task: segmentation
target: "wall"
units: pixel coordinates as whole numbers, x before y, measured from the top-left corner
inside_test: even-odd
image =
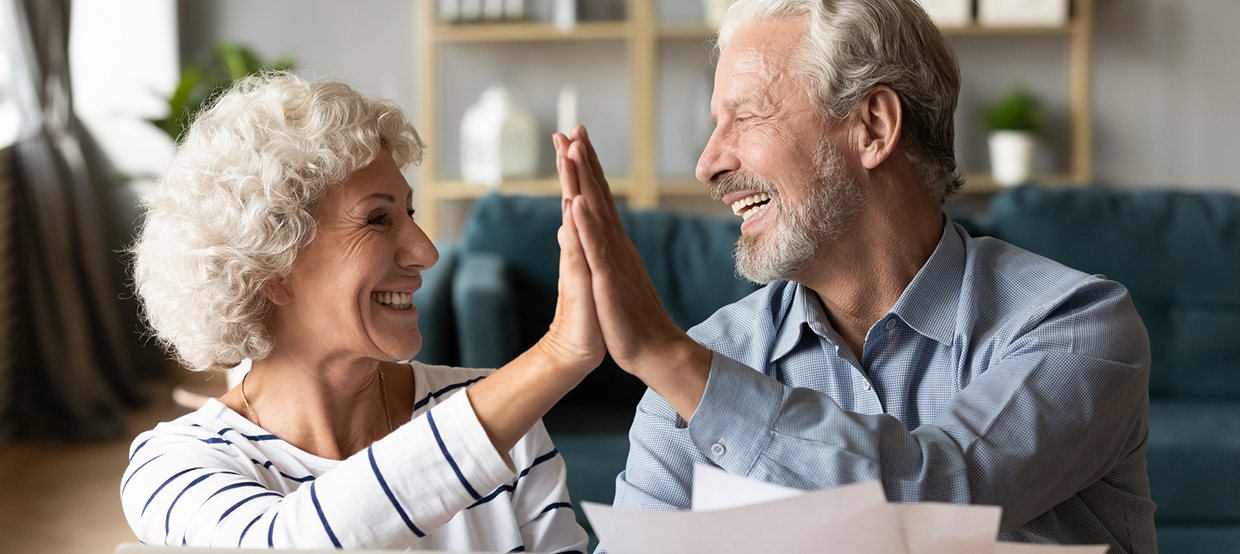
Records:
[[[1165,187],[1240,191],[1240,180],[1232,175],[1230,131],[1240,123],[1240,108],[1226,96],[1240,84],[1240,66],[1233,60],[1240,49],[1240,37],[1228,29],[1240,16],[1240,3],[1224,0],[1096,0],[1094,67],[1095,181],[1116,188]],[[318,0],[180,0],[181,52],[195,52],[216,36],[250,44],[267,56],[294,51],[301,69],[341,77],[370,92],[394,98],[413,115],[416,102],[412,3],[408,0],[374,0],[360,5]],[[623,56],[616,44],[578,44],[564,52],[561,45],[523,45],[499,50],[492,45],[451,45],[447,50],[443,113],[439,114],[446,139],[439,154],[445,177],[457,174],[456,127],[464,110],[493,79],[514,82],[545,132],[554,127],[554,94],[562,83],[576,80],[582,92],[581,120],[594,129],[606,169],[619,174],[627,170],[627,100]],[[1065,171],[1068,140],[1066,77],[1067,39],[1050,37],[954,37],[965,77],[957,116],[958,156],[963,167],[984,172],[988,164],[980,115],[986,103],[1018,81],[1043,97],[1049,117],[1048,143],[1037,162],[1042,169]],[[699,40],[664,39],[660,53],[661,74],[660,174],[679,176],[691,174],[701,142],[701,98],[710,73],[709,55]],[[701,12],[695,1],[662,0],[657,7],[666,20],[691,19]],[[536,0],[532,12],[540,12],[545,0]]]

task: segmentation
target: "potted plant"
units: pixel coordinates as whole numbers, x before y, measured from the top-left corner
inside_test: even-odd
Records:
[[[167,133],[177,144],[193,118],[204,105],[230,86],[235,81],[262,71],[291,69],[294,63],[293,58],[287,55],[273,61],[264,62],[249,48],[224,41],[217,41],[207,56],[202,56],[199,63],[183,62],[179,83],[172,95],[165,98],[169,109],[167,117],[147,120]]]
[[[1042,115],[1040,103],[1019,85],[1010,90],[985,112],[985,121],[990,130],[989,145],[992,174],[996,182],[1004,186],[1013,186],[1029,180],[1032,163],[1037,144],[1037,132],[1040,128]]]

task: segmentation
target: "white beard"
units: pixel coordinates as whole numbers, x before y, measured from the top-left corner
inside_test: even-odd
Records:
[[[781,279],[793,279],[815,261],[823,244],[837,238],[846,231],[865,202],[867,195],[846,168],[842,154],[835,145],[824,140],[819,146],[815,159],[818,170],[814,177],[801,185],[806,192],[800,209],[792,209],[778,196],[774,185],[759,175],[731,173],[712,186],[712,195],[718,198],[731,191],[750,190],[771,194],[771,201],[763,210],[776,210],[764,216],[776,218],[776,231],[770,236],[741,235],[734,253],[738,273],[751,282],[764,284]]]

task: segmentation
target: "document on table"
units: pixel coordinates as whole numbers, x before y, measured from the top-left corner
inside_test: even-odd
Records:
[[[879,481],[809,493],[735,476],[715,467],[700,465],[695,468],[691,510],[678,512],[644,512],[614,509],[605,505],[583,502],[583,508],[600,539],[611,554],[667,553],[743,553],[773,551],[784,553],[965,554],[1106,554],[1106,546],[1049,546],[995,542],[1001,514],[1000,507],[933,503],[887,503]]]

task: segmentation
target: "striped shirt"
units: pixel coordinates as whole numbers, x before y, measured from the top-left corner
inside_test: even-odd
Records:
[[[508,465],[490,443],[465,394],[458,394],[490,371],[426,366],[412,361],[417,400],[412,421],[343,462],[321,458],[305,452],[272,435],[214,399],[199,410],[137,436],[131,448],[129,466],[122,479],[121,498],[125,516],[142,543],[212,547],[343,548],[519,552],[584,552],[588,537],[575,520],[565,483],[565,466],[540,421],[510,452],[512,466]]]
[[[715,352],[704,398],[687,425],[661,397],[649,391],[637,408],[626,471],[617,478],[616,507],[667,511],[689,507],[693,463],[711,463],[735,474],[809,491],[880,479],[890,500],[988,504],[1003,507],[1002,540],[1111,545],[1111,552],[1156,552],[1152,504],[1145,466],[1148,412],[1149,345],[1145,330],[1124,287],[1100,277],[1086,275],[992,238],[971,238],[961,228],[947,223],[937,248],[888,313],[869,329],[859,361],[831,326],[816,293],[794,282],[778,281],[721,310],[689,332],[692,338]]]

